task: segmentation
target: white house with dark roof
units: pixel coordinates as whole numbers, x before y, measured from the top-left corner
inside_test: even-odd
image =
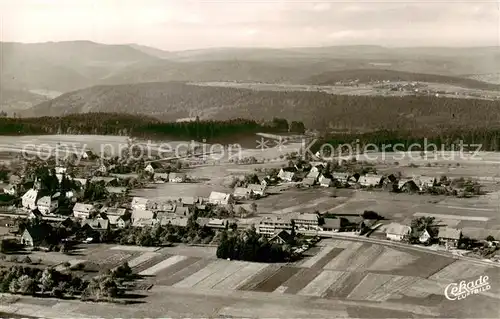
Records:
[[[319,185],[323,187],[330,187],[334,184],[333,183],[332,179],[328,178],[323,175],[321,175],[318,180]]]
[[[91,214],[95,211],[95,209],[94,205],[81,203],[76,203],[74,207],[73,208],[73,216],[77,218],[85,219],[89,218]]]
[[[55,211],[58,207],[58,201],[57,199],[53,199],[49,196],[44,196],[39,199],[36,204],[38,209],[42,214],[46,215],[51,213]]]

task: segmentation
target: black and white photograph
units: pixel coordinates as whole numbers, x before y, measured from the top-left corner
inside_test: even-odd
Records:
[[[0,318],[315,318],[319,319],[424,318],[500,318],[500,0],[4,0],[0,0]]]

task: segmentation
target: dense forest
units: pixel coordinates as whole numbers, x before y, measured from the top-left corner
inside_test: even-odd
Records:
[[[150,117],[108,113],[86,113],[84,114],[75,114],[62,117],[18,118],[10,118],[6,117],[0,118],[0,135],[26,135],[67,134],[127,135],[143,138],[160,138],[173,137],[212,141],[219,138],[254,134],[259,132],[276,133],[292,132],[297,133],[304,133],[305,128],[303,123],[294,121],[289,123],[286,119],[275,118],[271,121],[258,124],[255,120],[237,119],[225,121],[202,121],[198,120],[189,122],[162,122]]]
[[[403,130],[441,131],[448,128],[481,128],[500,127],[500,101],[447,98],[431,96],[408,96],[400,97],[336,95],[320,92],[310,92],[260,91],[245,89],[217,87],[206,87],[176,83],[143,83],[127,85],[101,86],[68,93],[57,98],[34,107],[32,117],[42,114],[48,116],[60,116],[76,113],[99,112],[109,112],[147,115],[162,121],[171,122],[179,118],[199,116],[203,120],[211,119],[219,121],[240,118],[250,119],[258,121],[268,121],[274,117],[303,122],[307,128],[325,132],[336,130],[350,131]]]

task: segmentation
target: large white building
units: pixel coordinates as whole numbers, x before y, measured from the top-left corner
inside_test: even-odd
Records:
[[[36,204],[39,196],[39,194],[38,190],[34,189],[29,189],[22,197],[22,206],[30,210],[33,210],[37,208]]]
[[[273,216],[271,217],[267,217],[261,220],[257,228],[258,233],[268,237],[271,237],[283,230],[291,232],[293,226],[291,218],[287,217],[288,216],[283,217],[279,216]]]
[[[40,212],[45,215],[49,214],[56,210],[58,207],[58,201],[57,199],[53,199],[49,196],[44,196],[37,201],[37,207]]]

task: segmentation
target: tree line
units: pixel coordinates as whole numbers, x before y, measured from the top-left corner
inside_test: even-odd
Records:
[[[200,120],[181,122],[164,122],[145,116],[110,113],[87,113],[83,114],[76,114],[60,117],[20,118],[0,117],[0,135],[34,135],[57,134],[89,134],[110,135],[131,136],[143,138],[152,138],[175,137],[209,141],[215,138],[245,134],[254,134],[259,132],[274,133],[292,132],[297,133],[305,133],[305,127],[303,123],[298,121],[289,122],[285,119],[277,118],[264,122],[239,118],[224,121],[214,120]]]

